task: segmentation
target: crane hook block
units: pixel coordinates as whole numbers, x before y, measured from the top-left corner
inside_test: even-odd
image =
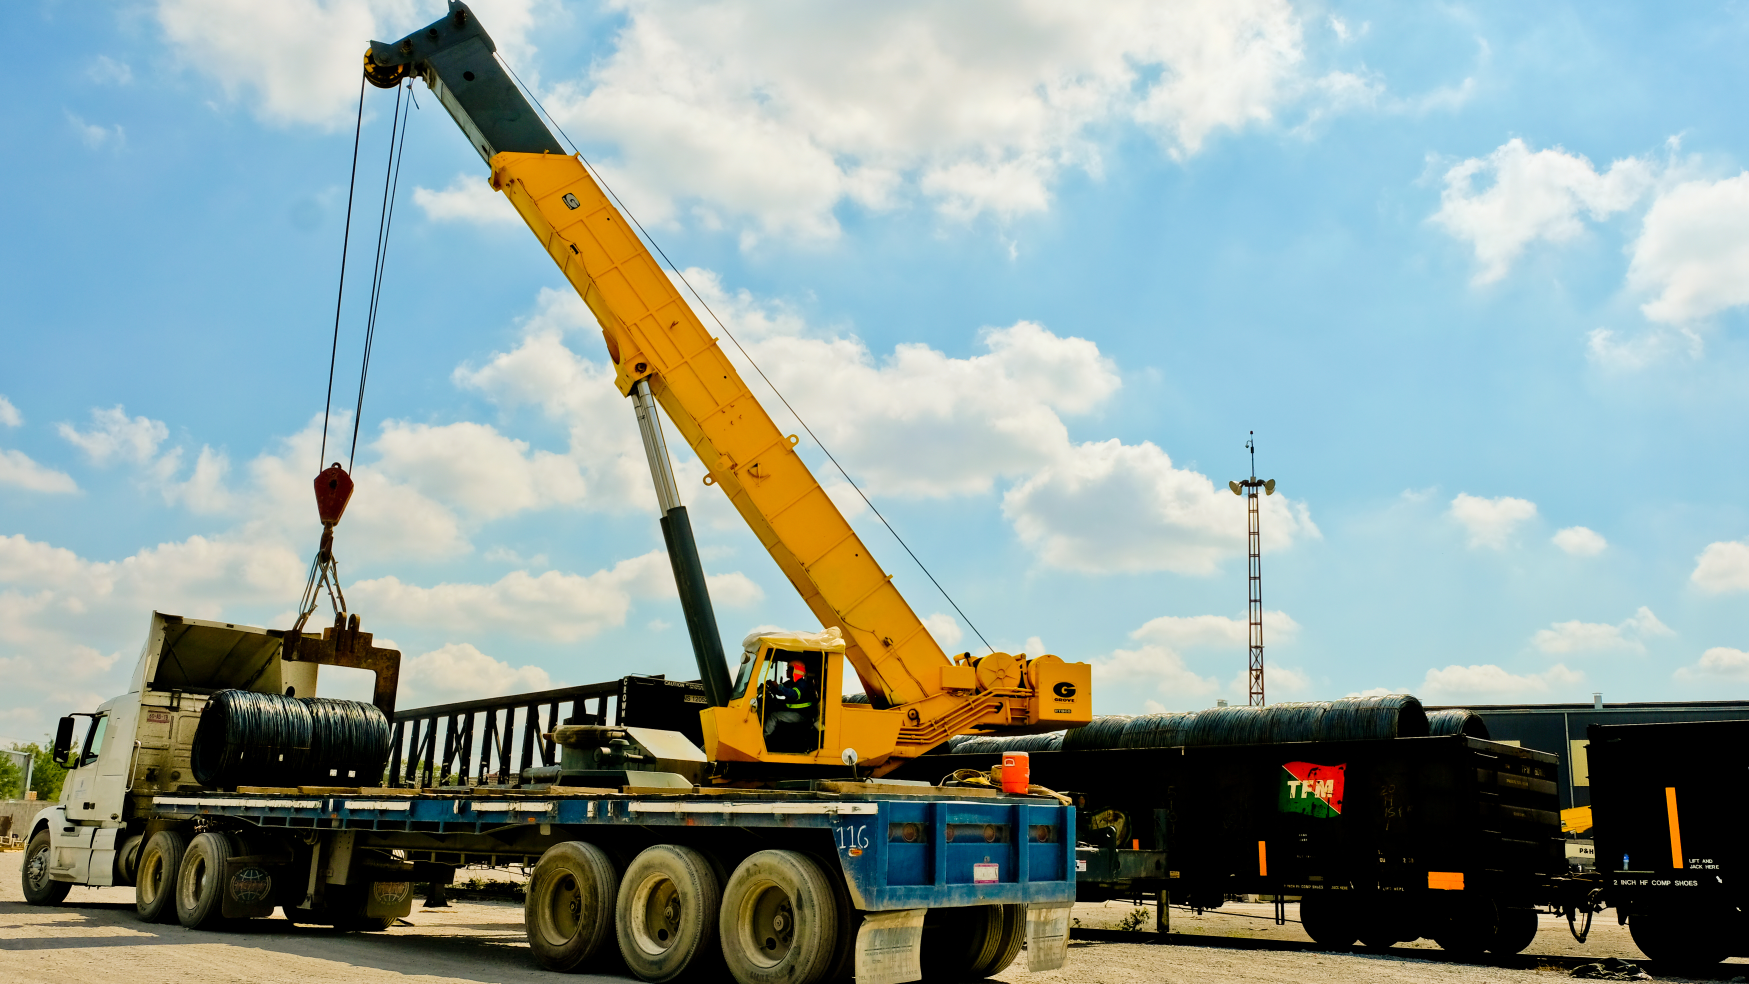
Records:
[[[321,521],[326,526],[333,526],[339,522],[351,497],[354,487],[354,482],[337,461],[319,474],[314,481],[315,496]]]

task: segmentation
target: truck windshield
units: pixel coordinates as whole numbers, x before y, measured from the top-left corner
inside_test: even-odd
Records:
[[[101,752],[107,728],[108,715],[104,714],[95,718],[88,732],[80,764],[82,766],[90,765],[96,762]]]

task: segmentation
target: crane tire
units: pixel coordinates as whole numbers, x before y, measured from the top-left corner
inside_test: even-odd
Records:
[[[833,885],[817,861],[803,853],[786,850],[764,850],[746,857],[729,877],[721,907],[720,930],[723,957],[731,974],[739,984],[819,984],[837,961],[840,914]]]
[[[959,981],[981,979],[1000,972],[1013,962],[1025,940],[1026,910],[1025,905],[976,905],[931,909],[926,913],[919,960],[925,980]]]
[[[173,892],[176,920],[188,929],[221,929],[227,922],[222,914],[225,864],[233,853],[233,843],[228,835],[217,831],[208,831],[198,835],[187,845],[178,868]]]
[[[141,919],[150,923],[173,923],[177,921],[175,902],[175,890],[179,868],[187,846],[187,839],[182,832],[175,830],[160,830],[149,839],[142,851],[137,868],[135,882],[136,910]]]
[[[658,844],[645,849],[634,858],[621,877],[616,895],[614,927],[620,952],[631,974],[647,982],[663,982],[677,979],[696,963],[703,965],[713,963],[722,887],[709,860],[699,851],[682,845]]]
[[[619,880],[611,860],[601,848],[583,841],[568,841],[554,845],[541,856],[528,883],[524,909],[525,930],[535,958],[544,969],[570,973],[596,956],[614,935],[614,919]]]
[[[21,867],[21,879],[23,892],[26,902],[33,905],[45,906],[58,904],[66,898],[72,886],[68,883],[53,880],[49,871],[54,854],[49,830],[45,827],[32,835],[25,850]]]

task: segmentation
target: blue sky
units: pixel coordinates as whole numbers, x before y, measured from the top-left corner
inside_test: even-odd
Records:
[[[1094,662],[1100,713],[1198,707],[1245,696],[1243,509],[1224,484],[1246,474],[1246,432],[1257,431],[1260,473],[1281,483],[1263,520],[1271,698],[1321,698],[1385,688],[1443,702],[1738,698],[1748,677],[1749,514],[1743,507],[1749,177],[1739,109],[1749,17],[1740,6],[1199,3],[868,5],[483,0],[474,6],[502,52],[995,646]],[[429,0],[164,0],[82,5],[31,0],[15,19],[23,41],[0,71],[20,97],[0,107],[13,147],[0,212],[8,358],[0,367],[0,734],[26,739],[124,687],[150,610],[285,626],[320,531],[307,484],[315,473],[362,47],[422,27],[442,10]],[[593,681],[633,671],[693,675],[630,408],[611,387],[598,331],[422,85],[417,87],[356,463],[360,489],[336,539],[352,609],[409,658],[403,705]],[[693,460],[679,462],[726,639],[763,625],[813,628],[805,609]],[[334,424],[348,445],[392,92],[368,91]],[[867,512],[846,511],[950,651],[978,641]],[[850,501],[815,446],[803,445],[824,484]]]

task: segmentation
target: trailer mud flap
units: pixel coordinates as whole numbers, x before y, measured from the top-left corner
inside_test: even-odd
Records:
[[[223,872],[224,881],[221,898],[221,914],[228,919],[267,917],[272,914],[274,907],[274,867],[261,863],[261,859],[254,857],[234,857],[227,860]]]
[[[855,980],[860,984],[904,984],[922,979],[920,954],[925,908],[865,913],[856,939]]]
[[[1032,904],[1027,908],[1027,936],[1028,970],[1034,972],[1060,969],[1066,960],[1071,903],[1061,903],[1052,905]]]

